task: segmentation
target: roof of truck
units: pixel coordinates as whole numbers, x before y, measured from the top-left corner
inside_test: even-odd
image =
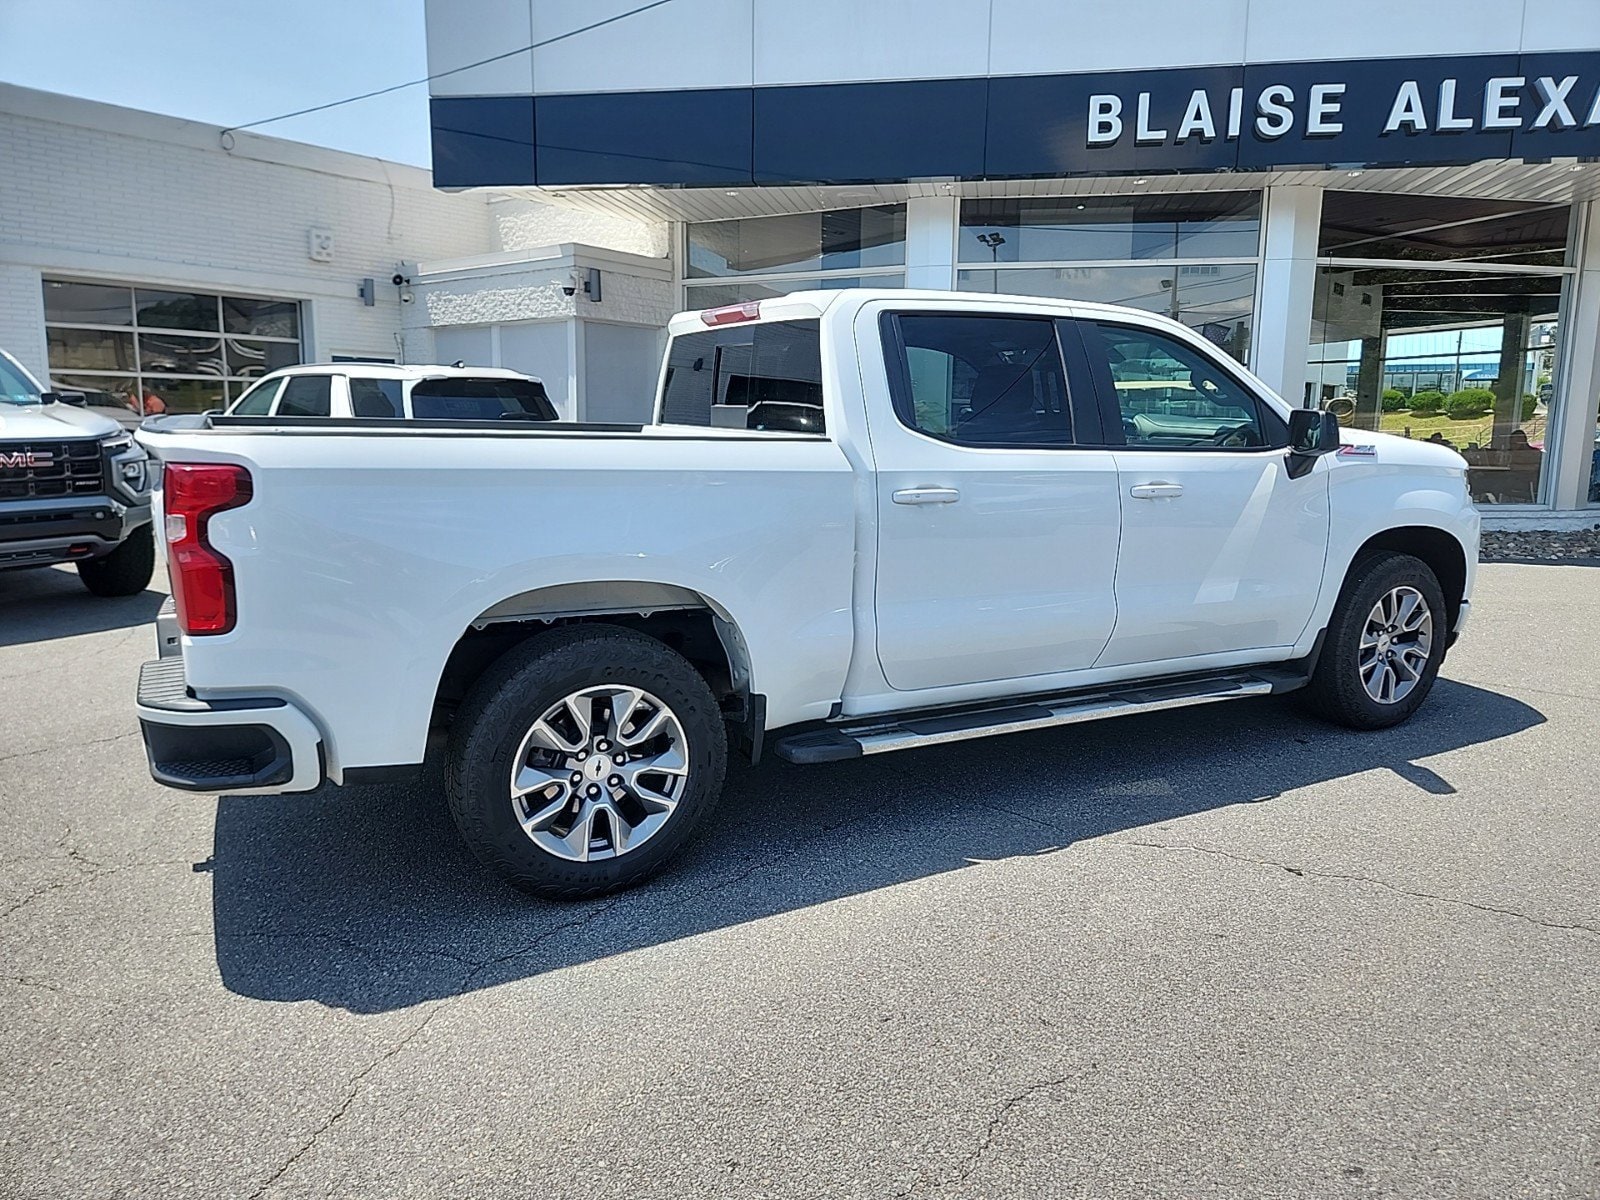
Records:
[[[676,335],[725,324],[707,320],[705,315],[754,306],[754,311],[742,317],[733,316],[726,324],[736,324],[744,321],[793,320],[819,317],[836,304],[880,300],[898,303],[936,301],[958,307],[1022,304],[1044,311],[1056,311],[1089,318],[1130,320],[1165,326],[1179,326],[1164,315],[1143,309],[1068,298],[1019,295],[969,291],[893,288],[853,288],[828,290],[812,289],[702,310],[693,310],[676,314],[669,323],[669,334]]]
[[[301,364],[279,368],[267,373],[265,377],[296,375],[346,374],[374,378],[386,378],[407,381],[446,377],[521,379],[542,382],[539,378],[504,368],[431,364],[403,364],[360,362],[334,362]]]

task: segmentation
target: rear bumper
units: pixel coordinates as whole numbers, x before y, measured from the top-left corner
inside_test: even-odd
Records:
[[[171,655],[143,664],[139,678],[137,708],[151,775],[159,783],[185,791],[268,794],[311,791],[323,783],[325,771],[320,733],[310,718],[288,701],[274,697],[234,697],[209,701],[193,697],[185,683],[182,657]]]

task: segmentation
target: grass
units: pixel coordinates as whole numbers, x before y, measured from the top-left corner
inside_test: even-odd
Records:
[[[1426,439],[1437,432],[1459,449],[1474,443],[1487,447],[1493,434],[1494,419],[1492,414],[1458,420],[1443,414],[1423,415],[1403,411],[1381,414],[1380,431],[1405,436],[1408,430],[1412,438]],[[1535,446],[1542,446],[1545,439],[1546,417],[1541,414],[1516,424]]]
[[[1464,419],[1456,419],[1444,414],[1418,414],[1403,411],[1382,414],[1380,424],[1381,432],[1405,435],[1408,429],[1411,437],[1425,440],[1437,432],[1459,448],[1474,442],[1486,446],[1491,436],[1494,422],[1492,414]]]

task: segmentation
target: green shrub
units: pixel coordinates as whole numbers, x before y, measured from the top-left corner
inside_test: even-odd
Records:
[[[1522,400],[1520,412],[1520,419],[1525,422],[1529,420],[1534,416],[1537,405],[1537,396],[1533,394],[1525,394]]]
[[[1453,393],[1445,400],[1444,407],[1449,417],[1458,419],[1482,416],[1493,409],[1496,397],[1492,391],[1482,388],[1465,388]]]
[[[1416,393],[1411,398],[1409,407],[1412,412],[1421,415],[1436,413],[1443,409],[1445,401],[1443,393],[1436,391],[1430,390]]]
[[[1387,412],[1393,412],[1402,411],[1406,406],[1406,394],[1399,389],[1391,388],[1383,391],[1381,399],[1382,411]]]

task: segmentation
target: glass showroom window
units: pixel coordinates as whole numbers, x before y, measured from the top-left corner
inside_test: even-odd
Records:
[[[224,406],[266,372],[301,361],[299,303],[292,301],[177,291],[163,288],[45,279],[43,288],[50,373],[56,387],[85,392],[91,404],[118,406],[138,414],[201,411]]]
[[[904,285],[906,210],[902,204],[691,224],[686,227],[685,307],[700,309],[816,288],[899,287]]]
[[[1122,304],[1168,315],[1190,326],[1242,362],[1247,362],[1260,241],[1261,196],[1252,191],[1125,197],[1072,197],[962,201],[960,219],[958,288]]]
[[[1560,340],[1570,212],[1565,205],[1328,191],[1324,199],[1306,400],[1335,408],[1347,424],[1445,443],[1466,456],[1474,500],[1486,504],[1536,503],[1541,499],[1547,430],[1557,428],[1556,366]]]

